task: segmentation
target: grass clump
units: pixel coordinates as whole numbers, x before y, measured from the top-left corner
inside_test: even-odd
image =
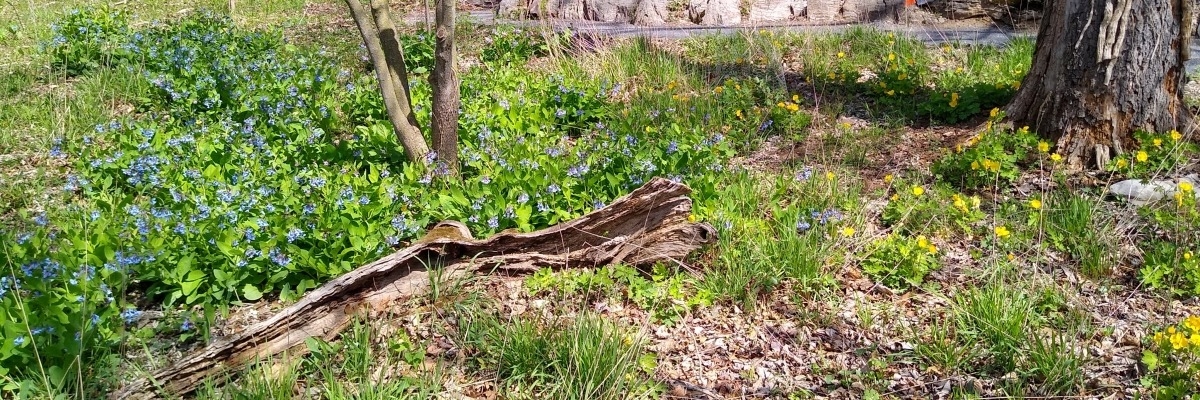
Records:
[[[509,398],[617,399],[649,397],[655,389],[643,376],[643,366],[653,364],[643,349],[643,341],[596,316],[580,315],[565,323],[545,322],[526,318],[504,321],[494,316],[483,314],[472,320],[463,328],[464,342],[475,354],[474,358],[479,368],[496,372]]]
[[[941,181],[949,183],[965,190],[982,188],[989,186],[998,187],[1003,184],[1011,183],[1019,177],[1021,164],[1025,163],[1035,148],[1041,149],[1037,136],[1026,128],[1011,130],[1001,128],[996,124],[1004,115],[997,110],[993,110],[987,129],[962,144],[955,147],[954,151],[945,155],[933,164],[931,171]]]
[[[1044,229],[1050,246],[1069,255],[1080,264],[1080,270],[1087,276],[1096,278],[1109,276],[1117,258],[1113,251],[1114,223],[1100,212],[1096,201],[1085,196],[1074,194],[1061,194],[1052,197],[1044,202],[1036,198],[1029,201],[1031,211],[1037,216],[1044,207]]]

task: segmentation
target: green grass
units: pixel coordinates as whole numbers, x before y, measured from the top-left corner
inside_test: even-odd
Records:
[[[1058,193],[1042,203],[1045,208],[1045,231],[1050,245],[1055,249],[1066,252],[1071,258],[1079,263],[1079,268],[1084,275],[1094,278],[1111,276],[1116,259],[1114,239],[1115,235],[1114,228],[1115,223],[1111,216],[1102,214],[1098,200],[1081,194],[1071,193]]]

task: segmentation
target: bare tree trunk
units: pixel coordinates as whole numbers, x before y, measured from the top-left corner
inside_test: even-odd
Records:
[[[404,78],[394,77],[392,67],[404,69],[401,54],[399,67],[390,66],[380,42],[380,38],[395,37],[394,28],[387,35],[382,27],[375,27],[369,14],[359,0],[346,0],[367,49],[374,68],[389,119],[410,160],[417,162],[422,159],[429,150],[413,114]],[[390,20],[384,12],[385,21],[390,24]],[[399,73],[400,77],[406,76]]]
[[[372,0],[371,4],[372,12],[377,29],[380,43],[393,83],[400,83],[396,88],[396,97],[400,100],[401,112],[405,114],[410,124],[420,129],[415,113],[411,106],[410,86],[404,55],[395,26],[390,17],[390,2],[386,0]]]
[[[455,58],[456,54],[454,41],[455,25],[455,0],[437,0],[435,11],[436,40],[435,45],[435,63],[433,73],[429,76],[432,87],[432,109],[431,128],[433,147],[437,153],[439,162],[447,166],[450,172],[456,174],[458,167],[458,116],[460,104],[460,95],[459,80],[456,73]]]
[[[1030,71],[1008,109],[1008,114],[1018,126],[1025,125],[1049,139],[1055,140],[1060,152],[1073,167],[1104,166],[1112,156],[1131,150],[1134,130],[1164,132],[1173,129],[1184,131],[1191,126],[1183,99],[1183,88],[1186,81],[1185,62],[1188,56],[1191,32],[1193,0],[1049,0],[1045,9]]]

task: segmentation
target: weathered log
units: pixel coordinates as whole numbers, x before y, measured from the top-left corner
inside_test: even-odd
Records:
[[[464,232],[467,239],[439,238],[423,241],[356,269],[314,290],[270,319],[251,326],[241,333],[218,340],[169,367],[127,384],[110,397],[120,399],[145,399],[188,394],[207,378],[236,370],[254,360],[267,358],[293,348],[292,354],[303,352],[305,339],[312,337],[331,339],[348,326],[354,314],[369,310],[380,311],[395,300],[423,294],[430,281],[426,265],[442,265],[441,275],[450,278],[482,273],[526,273],[542,268],[595,267],[611,264],[648,265],[660,262],[678,263],[694,250],[717,239],[712,226],[688,222],[691,211],[690,188],[664,179],[655,178],[640,188],[600,209],[574,220],[530,233],[502,233],[483,240],[471,240],[468,232]]]

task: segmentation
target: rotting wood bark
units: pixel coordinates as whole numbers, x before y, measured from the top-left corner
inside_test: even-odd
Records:
[[[348,326],[355,314],[364,311],[379,311],[396,300],[423,294],[430,281],[425,265],[442,265],[441,276],[452,278],[475,274],[500,273],[527,273],[542,268],[589,268],[618,263],[643,266],[661,262],[678,263],[693,251],[716,240],[715,230],[707,224],[688,222],[691,211],[690,188],[661,178],[656,178],[605,207],[574,220],[530,233],[502,233],[483,240],[440,238],[416,244],[356,269],[314,290],[270,319],[251,326],[241,333],[216,341],[171,366],[129,383],[111,395],[111,399],[147,399],[188,394],[207,378],[234,371],[255,360],[264,359],[294,348],[290,354],[303,353],[305,339],[312,337],[331,339]]]
[[[1183,100],[1183,90],[1186,79],[1185,64],[1189,51],[1193,0],[1058,0],[1047,3],[1037,41],[1032,66],[1007,110],[1017,127],[1025,125],[1057,144],[1058,151],[1074,168],[1103,167],[1111,157],[1129,151],[1134,144],[1133,131],[1144,130],[1161,133],[1173,128],[1190,135],[1191,119]]]

